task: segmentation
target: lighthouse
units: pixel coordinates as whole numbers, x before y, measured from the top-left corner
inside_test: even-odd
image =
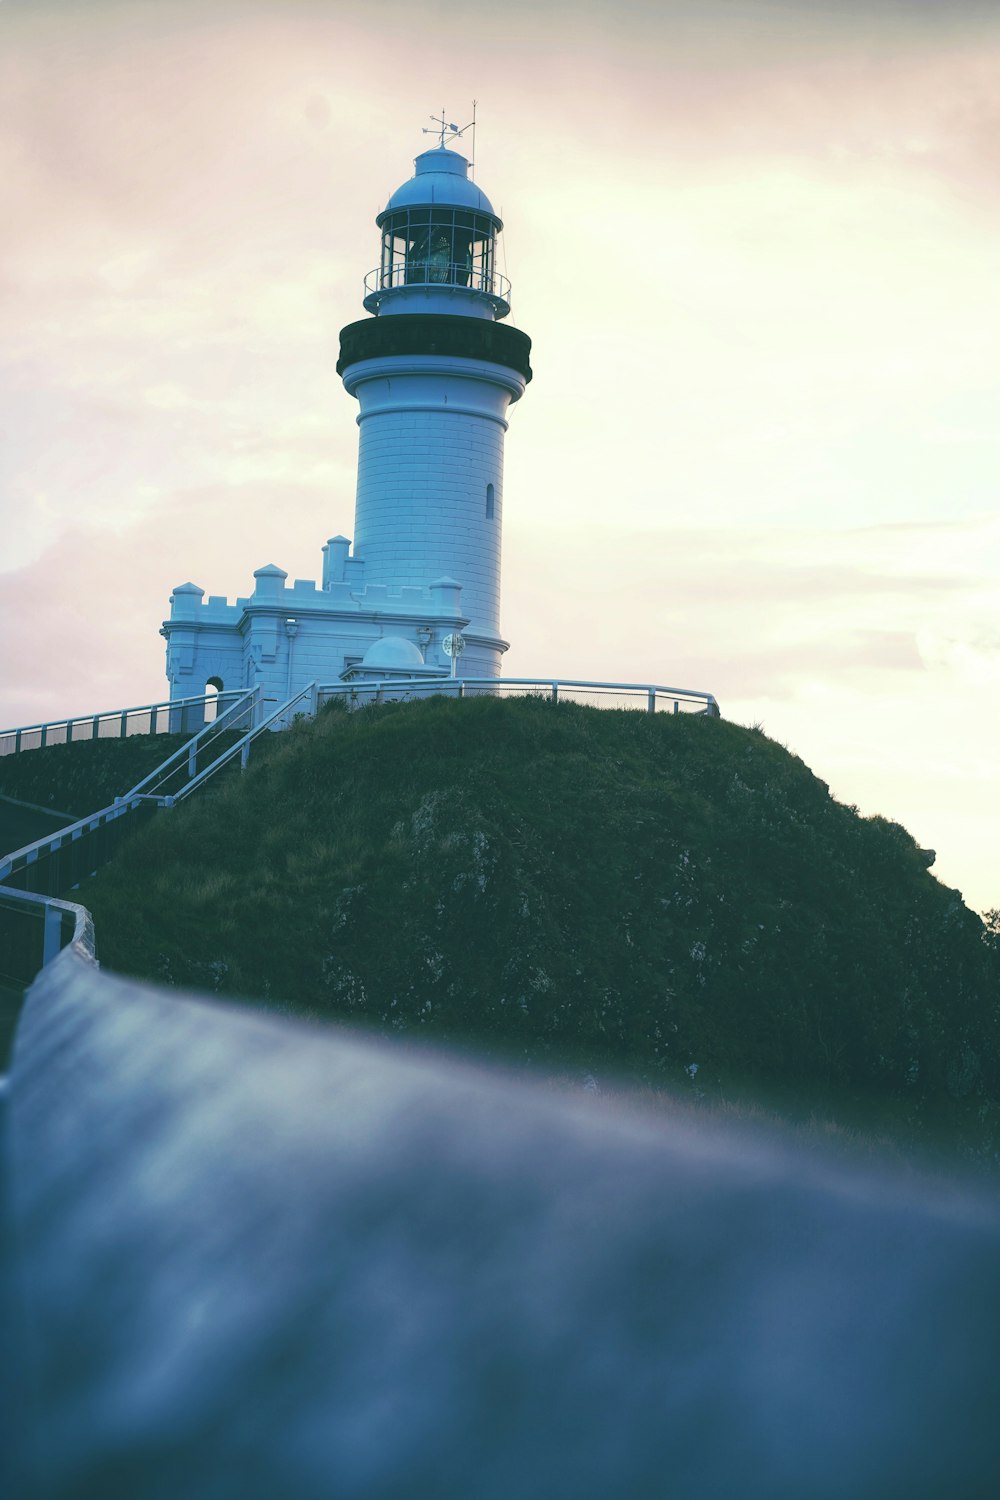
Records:
[[[504,442],[510,406],[522,396],[531,377],[529,337],[502,322],[510,312],[510,287],[496,267],[501,221],[481,188],[470,178],[467,158],[446,146],[442,143],[416,157],[414,176],[393,193],[376,222],[381,232],[381,262],[366,278],[364,305],[370,316],[343,328],[338,371],[348,392],[358,400],[360,436],[354,546],[369,584],[422,585],[439,576],[460,582],[466,651],[462,665],[468,676],[497,675],[506,643],[499,635]]]
[[[188,582],[175,587],[164,627],[171,698],[259,685],[265,701],[281,703],[312,682],[415,678],[498,676],[506,643],[501,634],[500,600],[504,441],[510,412],[531,379],[529,337],[509,324],[510,286],[496,267],[501,221],[442,122],[439,144],[416,157],[414,175],[393,193],[375,222],[380,234],[380,263],[364,278],[363,317],[341,329],[337,370],[349,395],[358,402],[359,452],[353,540],[339,533],[324,544],[321,580],[293,580],[274,562],[255,570],[253,592],[232,602]]]

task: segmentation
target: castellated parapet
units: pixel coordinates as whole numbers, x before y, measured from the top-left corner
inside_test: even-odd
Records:
[[[354,545],[340,534],[325,543],[320,583],[297,579],[289,586],[286,572],[272,564],[256,570],[253,593],[232,603],[189,582],[174,589],[164,626],[171,698],[196,696],[209,685],[227,690],[260,686],[265,702],[280,704],[314,681],[450,676],[454,662],[443,652],[443,639],[460,631],[466,647],[455,665],[461,676],[497,677],[507,643],[500,634],[503,449],[509,410],[531,381],[530,341],[523,332],[500,323],[510,312],[508,283],[495,269],[500,220],[469,172],[465,158],[446,148],[443,144],[418,156],[414,176],[394,193],[376,221],[382,233],[380,265],[365,279],[365,317],[342,329],[338,369],[347,392],[358,401],[360,434]]]
[[[496,641],[478,639],[461,607],[461,586],[451,578],[438,578],[427,587],[363,585],[363,563],[349,556],[347,540],[338,536],[324,547],[325,562],[333,555],[331,574],[325,586],[301,578],[288,585],[286,572],[272,565],[256,570],[254,594],[230,604],[224,596],[208,596],[192,582],[178,586],[172,594],[170,616],[160,631],[167,638],[167,670],[173,699],[201,694],[207,682],[222,690],[260,686],[265,702],[282,703],[310,683],[399,675],[388,663],[393,654],[407,667],[405,676],[448,676],[452,665],[442,646],[444,636],[461,630],[467,643],[463,664],[467,676],[489,675]],[[375,658],[370,671],[365,658]],[[471,656],[474,669],[464,663]]]

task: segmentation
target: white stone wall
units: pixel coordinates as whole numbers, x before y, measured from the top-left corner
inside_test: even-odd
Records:
[[[429,668],[450,672],[450,659],[443,653],[442,639],[468,624],[459,586],[449,579],[437,579],[432,587],[363,585],[361,565],[346,556],[346,538],[332,570],[354,574],[358,585],[332,580],[325,589],[299,578],[289,587],[284,571],[269,565],[256,571],[254,595],[231,604],[217,595],[203,603],[203,591],[191,583],[176,587],[163,633],[167,636],[167,671],[173,699],[201,694],[210,677],[219,677],[227,690],[259,686],[266,707],[276,706],[313,682],[335,683],[348,665],[360,662],[373,643],[386,636],[400,635],[419,647]],[[473,640],[459,667],[468,675],[496,675],[500,655],[492,638],[485,644]]]
[[[503,366],[432,356],[396,356],[359,362],[344,371],[345,386],[360,401],[360,440],[354,552],[364,562],[366,583],[425,586],[443,574],[461,582],[463,611],[473,630],[497,636],[500,628],[500,576],[503,487],[503,443],[508,405],[524,390],[523,377]],[[493,516],[487,516],[487,486],[493,485]]]
[[[259,685],[266,704],[277,705],[312,682],[334,683],[349,663],[361,660],[374,641],[391,634],[418,642],[417,630],[430,631],[430,641],[419,640],[426,664],[450,674],[451,662],[441,646],[445,636],[461,629],[468,645],[458,664],[459,676],[498,676],[501,656],[493,635],[484,638],[466,632],[462,592],[446,583],[436,589],[389,590],[383,584],[350,595],[345,588],[324,591],[299,580],[290,588],[275,578],[264,599],[241,600],[237,606],[221,606],[216,599],[204,604],[191,597],[182,599],[183,618],[167,620],[167,671],[173,699],[201,695],[209,678],[219,678],[227,691]],[[296,621],[294,631],[289,632],[288,619]],[[228,621],[219,619],[224,608]]]

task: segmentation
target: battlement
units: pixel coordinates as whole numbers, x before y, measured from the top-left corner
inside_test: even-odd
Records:
[[[271,563],[255,570],[253,592],[230,603],[225,595],[209,595],[193,581],[178,585],[171,594],[171,613],[160,631],[167,641],[167,673],[174,698],[211,688],[239,691],[258,684],[266,701],[287,699],[304,682],[372,674],[383,647],[396,655],[406,654],[406,673],[445,674],[451,667],[443,643],[446,636],[470,624],[462,608],[462,584],[448,576],[433,578],[425,585],[364,582],[364,559],[350,556],[350,540],[338,535],[325,544],[322,582],[297,577],[289,584],[287,572]],[[468,637],[468,658],[485,675],[506,643],[474,631]]]
[[[347,556],[348,539],[337,537],[324,547],[324,583],[298,578],[288,585],[286,572],[272,563],[256,570],[254,593],[230,603],[226,595],[205,595],[205,591],[190,581],[174,588],[170,601],[170,618],[163,625],[166,633],[179,627],[239,629],[246,616],[263,611],[299,611],[326,616],[390,612],[397,616],[459,617],[461,585],[451,579],[439,579],[425,586],[364,584],[364,560]]]

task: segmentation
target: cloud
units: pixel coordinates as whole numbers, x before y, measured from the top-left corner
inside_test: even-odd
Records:
[[[888,684],[871,682],[874,674],[912,674],[939,668],[962,653],[988,661],[995,636],[1000,530],[990,516],[973,523],[826,532],[818,529],[718,531],[661,529],[622,536],[610,528],[582,533],[543,532],[520,523],[509,532],[505,566],[505,629],[517,620],[516,660],[544,654],[574,661],[574,675],[589,675],[583,663],[598,660],[605,675],[614,675],[613,661],[635,663],[626,675],[698,685],[691,673],[701,672],[705,686],[721,695],[792,697],[803,682],[847,674],[882,695]],[[537,658],[531,669],[545,670]]]
[[[171,588],[191,578],[209,593],[247,596],[253,589],[253,569],[273,560],[292,574],[316,579],[321,568],[321,543],[336,530],[325,485],[269,484],[208,488],[164,495],[151,513],[116,531],[83,525],[62,533],[32,564],[0,576],[0,659],[5,663],[0,698],[0,723],[13,725],[165,698],[167,691],[159,627],[168,612]]]

